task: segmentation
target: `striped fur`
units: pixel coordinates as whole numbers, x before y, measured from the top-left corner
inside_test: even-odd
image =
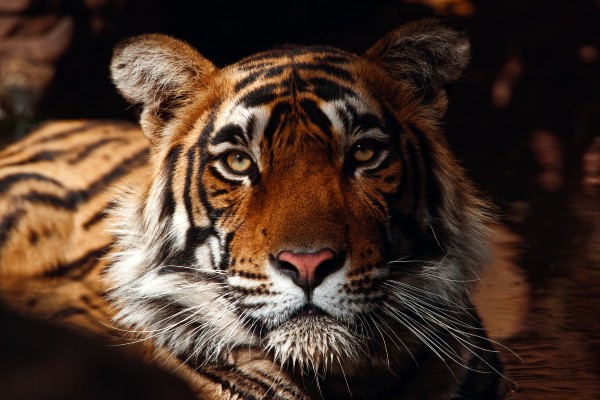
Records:
[[[111,70],[116,87],[129,101],[142,107],[141,124],[145,138],[129,125],[82,122],[49,124],[1,153],[0,262],[4,298],[26,312],[44,317],[52,314],[28,310],[27,305],[48,297],[58,312],[77,306],[93,327],[110,317],[126,332],[143,341],[197,390],[199,398],[406,398],[410,399],[493,398],[501,394],[500,366],[469,302],[469,293],[488,254],[487,209],[448,150],[439,125],[447,105],[443,85],[458,79],[468,60],[468,39],[443,20],[431,19],[408,24],[386,36],[362,56],[327,47],[284,47],[254,55],[219,70],[183,42],[159,34],[133,38],[116,48]],[[298,281],[299,268],[280,260],[280,254],[313,254],[326,250],[333,257],[318,266],[314,281]],[[16,295],[22,285],[34,287],[30,301]],[[236,170],[231,157],[240,161],[243,170]],[[106,290],[110,307],[101,294]]]

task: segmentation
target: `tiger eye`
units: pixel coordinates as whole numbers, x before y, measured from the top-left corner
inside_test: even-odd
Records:
[[[369,161],[373,158],[375,154],[375,150],[374,147],[368,144],[360,144],[360,143],[356,145],[355,150],[353,154],[355,161],[362,162],[360,163]]]
[[[248,171],[252,166],[252,161],[250,157],[246,154],[242,152],[238,151],[233,151],[226,156],[225,160],[227,165],[233,172],[240,173],[244,173]]]

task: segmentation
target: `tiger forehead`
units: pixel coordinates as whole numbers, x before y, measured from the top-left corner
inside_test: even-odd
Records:
[[[227,68],[225,73],[229,80],[232,90],[230,97],[224,101],[216,120],[210,139],[213,150],[228,149],[231,145],[252,152],[258,159],[262,149],[277,147],[294,147],[303,148],[307,145],[321,147],[331,153],[333,146],[343,150],[352,139],[348,137],[358,130],[365,131],[373,127],[383,125],[383,113],[381,107],[364,87],[360,79],[354,75],[353,63],[359,57],[333,48],[315,47],[292,47],[258,54],[245,59]]]
[[[356,82],[350,67],[356,56],[333,48],[323,47],[287,47],[262,53],[246,58],[231,66],[229,76],[233,78],[234,86],[234,92],[240,95],[240,102],[249,107],[267,104],[278,98],[310,93],[323,100],[330,100],[354,92],[349,88]]]

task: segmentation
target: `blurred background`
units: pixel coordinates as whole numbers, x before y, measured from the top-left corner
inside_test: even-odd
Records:
[[[359,2],[310,0],[290,2],[198,2],[177,0],[0,0],[0,146],[21,136],[44,120],[64,118],[136,119],[133,110],[118,96],[109,79],[108,66],[113,47],[122,38],[141,33],[162,32],[188,41],[219,67],[250,54],[280,44],[328,44],[361,54],[388,31],[405,22],[433,15],[448,15],[464,26],[472,41],[472,62],[463,80],[449,88],[450,106],[445,122],[448,142],[478,186],[498,207],[500,239],[507,262],[482,285],[500,294],[494,301],[479,300],[490,316],[483,318],[496,338],[519,354],[522,360],[504,352],[509,374],[520,387],[514,398],[533,399],[600,399],[600,97],[600,0],[406,0]]]

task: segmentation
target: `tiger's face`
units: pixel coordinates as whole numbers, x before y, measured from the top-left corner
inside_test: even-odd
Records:
[[[272,354],[278,362],[319,370],[334,364],[366,365],[384,353],[388,363],[415,340],[428,341],[415,326],[428,304],[462,304],[485,253],[484,208],[448,151],[438,126],[447,104],[442,85],[456,79],[465,65],[469,47],[463,35],[435,19],[399,28],[361,56],[326,47],[288,47],[258,54],[219,70],[184,43],[159,35],[141,36],[116,50],[112,68],[114,82],[128,100],[144,105],[141,124],[152,145],[151,167],[138,186],[125,193],[117,210],[116,235],[120,250],[107,273],[123,323],[147,331],[178,355],[203,361],[217,360],[236,346],[254,346]]]

